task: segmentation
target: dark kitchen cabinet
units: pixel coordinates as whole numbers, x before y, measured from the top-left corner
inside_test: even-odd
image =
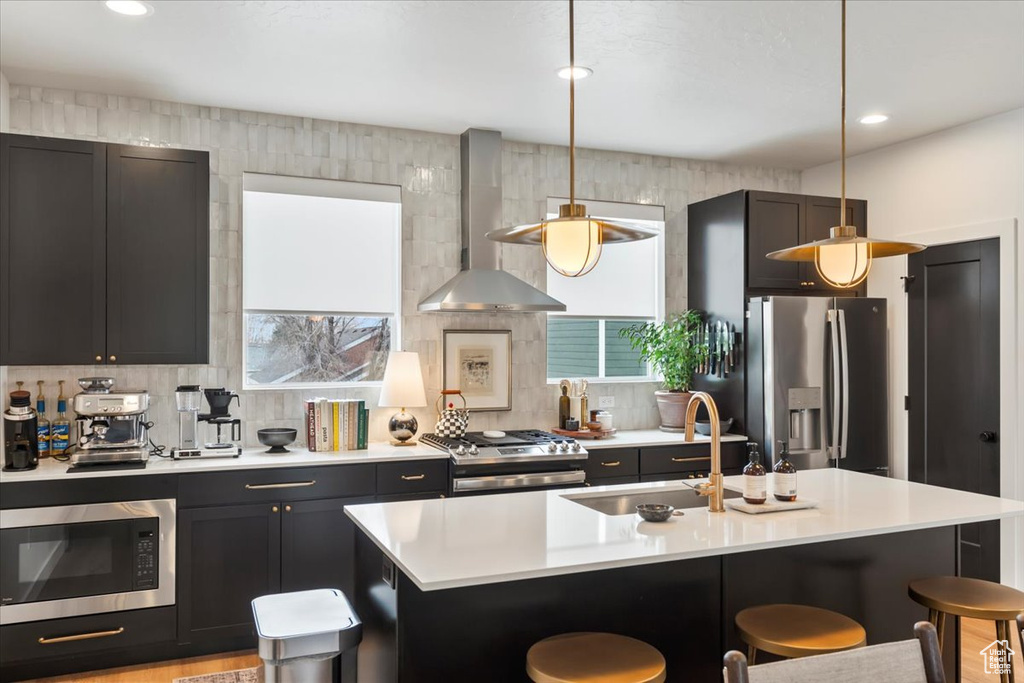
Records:
[[[5,134],[0,135],[0,342],[0,365],[175,364],[208,363],[209,288],[209,158],[206,152],[128,146],[73,140]]]
[[[751,289],[813,291],[835,291],[832,287],[822,282],[813,264],[770,260],[766,257],[766,253],[830,237],[830,228],[839,225],[840,199],[770,192],[747,191],[747,287]],[[866,236],[866,201],[847,199],[847,224],[857,226],[859,235]]]
[[[283,504],[281,518],[281,591],[285,592],[339,587],[346,595],[352,595],[354,588],[354,565],[352,561],[352,550],[355,545],[355,525],[344,512],[344,506],[372,501],[372,498],[345,498],[337,499],[301,501]]]
[[[27,364],[92,364],[105,349],[105,303],[106,157],[103,145],[89,142],[0,134],[0,361],[0,365]]]
[[[585,465],[587,483],[594,485],[609,485],[623,483],[635,483],[639,481],[639,448],[599,448],[589,450],[589,456]]]
[[[107,145],[107,329],[106,352],[108,362],[124,364],[180,364],[208,362],[209,292],[209,166],[207,153],[187,150]]]

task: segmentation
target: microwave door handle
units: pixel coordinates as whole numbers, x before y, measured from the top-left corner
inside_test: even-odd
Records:
[[[830,425],[831,437],[827,451],[829,458],[838,460],[841,456],[840,452],[840,404],[841,400],[840,393],[840,357],[838,321],[838,311],[831,308],[828,312],[829,332],[832,356],[830,368],[827,379],[832,393],[830,411]]]
[[[840,458],[846,459],[849,428],[849,356],[845,310],[839,309],[838,314],[840,336],[841,356],[842,392],[842,414],[841,429]]]

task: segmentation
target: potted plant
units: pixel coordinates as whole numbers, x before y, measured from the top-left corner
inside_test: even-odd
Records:
[[[620,329],[620,336],[629,339],[632,349],[639,351],[642,360],[649,362],[654,372],[660,374],[663,380],[664,388],[655,392],[663,430],[672,431],[685,428],[686,409],[691,397],[690,390],[695,372],[702,362],[706,360],[708,352],[706,346],[699,341],[699,331],[703,323],[699,311],[686,310],[659,323],[649,322]]]

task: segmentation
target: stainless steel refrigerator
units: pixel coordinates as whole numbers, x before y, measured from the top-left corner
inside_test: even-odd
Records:
[[[766,467],[777,462],[780,440],[788,444],[792,462],[799,469],[835,467],[884,475],[889,474],[886,300],[873,298],[772,296],[751,298],[748,302],[747,339],[747,434],[761,446]]]

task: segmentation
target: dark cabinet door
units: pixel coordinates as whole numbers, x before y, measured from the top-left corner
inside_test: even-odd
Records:
[[[805,231],[801,243],[821,240],[830,237],[831,228],[839,225],[841,199],[834,197],[806,196],[805,201],[806,210]],[[866,212],[867,204],[865,200],[847,199],[846,214],[846,225],[856,227],[860,236],[867,236]],[[832,291],[836,290],[821,280],[813,263],[802,263],[801,281],[807,283],[803,288],[813,290]],[[863,287],[861,295],[866,294],[866,287]]]
[[[777,261],[766,258],[766,253],[798,245],[805,233],[804,223],[805,217],[803,196],[780,193],[752,191],[748,193],[748,228],[747,232],[748,288],[781,290],[801,288],[802,265],[795,262]]]
[[[180,643],[201,643],[233,638],[254,637],[251,600],[262,595],[279,592],[281,583],[281,509],[279,504],[261,503],[245,505],[183,509],[178,514],[178,639]]]
[[[153,364],[208,363],[209,287],[209,165],[207,152],[184,150],[109,145],[107,168],[107,337],[106,360],[111,363]]]
[[[4,134],[0,138],[0,324],[0,364],[89,365],[105,358],[105,199],[106,168],[105,145],[100,143]]]
[[[344,505],[372,502],[373,497],[300,501],[283,504],[282,512],[281,591],[285,592],[326,588],[338,588],[350,597],[354,594],[354,579],[355,525],[344,512]]]

